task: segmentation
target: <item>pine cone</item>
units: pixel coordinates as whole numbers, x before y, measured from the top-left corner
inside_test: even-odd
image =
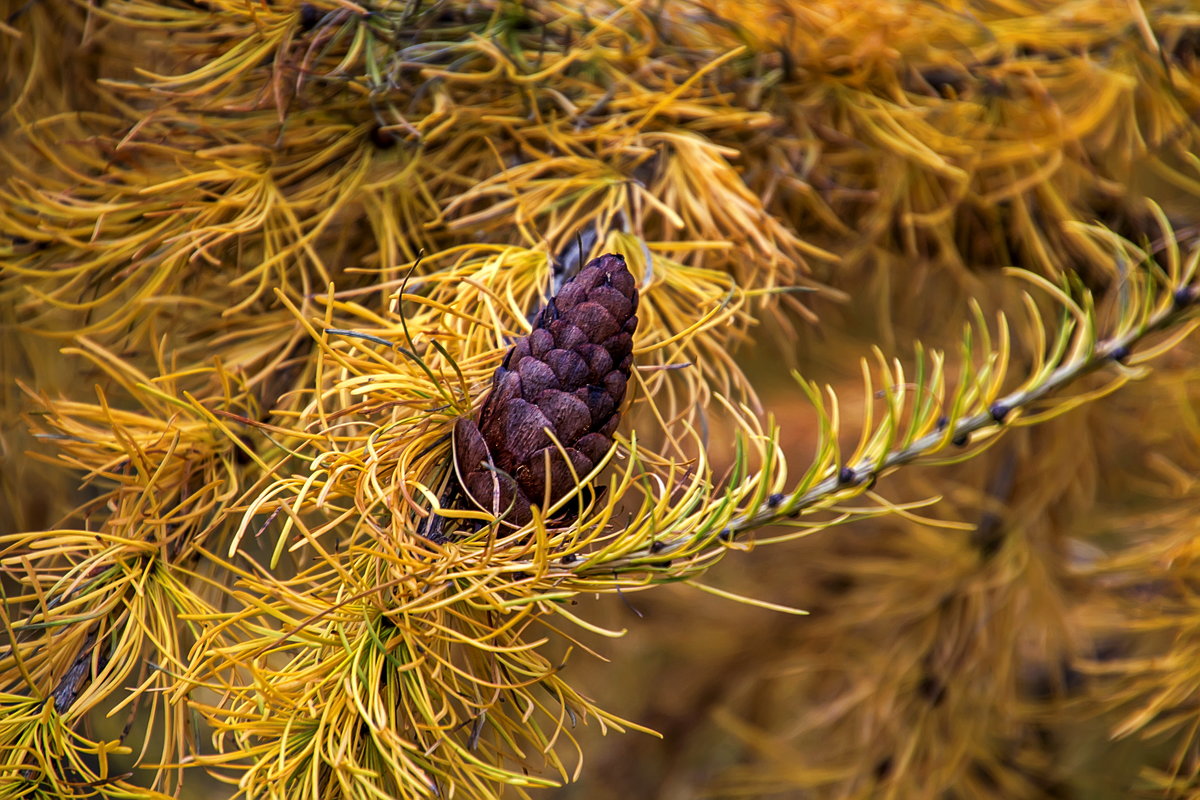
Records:
[[[531,521],[530,506],[559,500],[575,487],[575,477],[589,473],[611,446],[632,365],[632,337],[637,325],[638,291],[621,255],[607,254],[590,261],[538,314],[532,332],[512,345],[493,378],[493,385],[476,421],[460,417],[455,426],[455,450],[458,473],[466,491],[478,505],[519,526]],[[558,513],[560,521],[573,518],[579,511],[566,508]],[[546,430],[552,431],[562,448],[553,443]]]

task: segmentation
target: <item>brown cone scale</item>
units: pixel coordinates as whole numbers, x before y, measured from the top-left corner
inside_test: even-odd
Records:
[[[498,368],[477,420],[460,417],[455,426],[455,462],[464,489],[476,504],[517,526],[531,521],[531,507],[557,502],[575,487],[575,477],[588,473],[610,448],[632,367],[632,337],[637,327],[638,290],[622,256],[608,253],[589,262],[538,314],[531,333],[515,342]],[[567,507],[556,516],[560,520],[578,512]],[[555,444],[548,432],[553,432],[561,448]]]

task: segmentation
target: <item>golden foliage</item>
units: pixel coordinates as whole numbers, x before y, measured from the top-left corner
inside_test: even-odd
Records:
[[[79,491],[54,501],[55,522],[0,536],[7,646],[0,650],[0,793],[14,797],[134,797],[176,794],[203,769],[250,797],[521,797],[581,774],[580,725],[640,729],[587,698],[563,670],[589,635],[620,636],[579,612],[577,598],[685,583],[725,597],[738,594],[696,581],[725,556],[882,516],[898,543],[882,557],[851,548],[831,567],[874,585],[865,605],[843,604],[805,633],[857,668],[843,680],[828,660],[792,689],[784,715],[820,695],[834,697],[810,725],[720,717],[728,731],[768,757],[719,778],[731,794],[813,789],[832,796],[929,796],[958,785],[969,796],[1030,796],[1047,764],[1020,708],[1020,647],[1043,659],[1078,658],[1074,616],[1036,538],[997,546],[979,509],[1052,540],[1034,521],[1057,502],[1052,467],[1069,447],[994,451],[1007,429],[1044,424],[1150,374],[1150,361],[1185,351],[1197,321],[1196,159],[1196,14],[1123,2],[910,5],[867,0],[849,3],[299,3],[33,0],[4,14],[4,86],[12,100],[0,119],[0,291],[4,337],[5,429],[23,415],[38,447],[2,480],[17,503],[39,496],[41,476],[76,475]],[[507,346],[574,266],[603,251],[624,255],[642,292],[631,419],[594,475],[579,476],[580,520],[556,526],[551,507],[519,531],[451,503],[453,422],[477,405]],[[1188,516],[1172,508],[1155,519],[1168,534],[1093,565],[1112,615],[1080,625],[1169,644],[1166,656],[1095,666],[1117,687],[1095,707],[1128,712],[1117,733],[1187,731],[1193,724]],[[847,299],[880,318],[880,346],[855,351],[861,387],[841,392],[798,374],[791,394],[806,410],[768,417],[737,353],[773,339],[800,352],[850,337],[825,323]],[[934,482],[911,501],[889,500],[875,484],[911,465],[958,464],[977,461],[1021,479],[989,499]],[[1174,618],[1137,625],[1120,602],[1150,574],[1173,582]],[[1182,399],[1170,432],[1195,429],[1191,363],[1169,374]],[[1187,735],[1161,787],[1184,794],[1196,770]],[[961,341],[895,355],[895,340],[909,331],[944,342],[937,306]],[[807,418],[813,454],[798,470],[785,438]],[[110,739],[87,728],[95,719],[121,716],[127,729]],[[1191,464],[1161,464],[1194,500]],[[1049,611],[1033,633],[1021,629],[1027,613]],[[785,652],[772,668],[805,671]]]

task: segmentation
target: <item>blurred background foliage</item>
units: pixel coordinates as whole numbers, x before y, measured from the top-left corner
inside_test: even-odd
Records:
[[[426,796],[693,797],[935,798],[1200,797],[1200,609],[1196,552],[1200,503],[1200,348],[1185,317],[1067,387],[1039,425],[1011,429],[970,460],[912,465],[880,477],[892,505],[940,499],[916,512],[880,516],[859,487],[840,496],[855,523],[759,548],[777,529],[718,543],[718,532],[793,485],[830,435],[850,453],[876,397],[863,400],[861,360],[875,349],[912,367],[915,341],[946,350],[949,382],[970,372],[959,345],[966,323],[1023,316],[1029,285],[1001,269],[1013,265],[1096,302],[1097,340],[1127,320],[1134,272],[1177,279],[1200,247],[1200,15],[1186,3],[1130,0],[920,2],[259,2],[255,0],[0,0],[0,344],[5,632],[0,700],[0,790],[7,796],[213,796],[212,772],[260,797]],[[511,336],[578,261],[608,248],[624,253],[643,284],[639,384],[627,431],[664,453],[660,474],[673,451],[696,471],[609,509],[640,521],[623,534],[538,533],[554,554],[611,552],[612,573],[549,567],[527,551],[492,553],[479,535],[452,547],[453,581],[480,580],[479,604],[436,619],[462,637],[515,606],[514,637],[551,615],[537,591],[567,591],[573,615],[626,636],[556,635],[540,657],[512,656],[560,705],[546,707],[516,680],[502,689],[530,707],[474,717],[455,704],[415,711],[390,746],[355,738],[358,723],[434,695],[409,679],[453,682],[495,665],[450,654],[434,680],[395,653],[422,640],[388,614],[421,593],[403,582],[443,556],[411,541],[444,479],[447,427],[477,399]],[[291,712],[317,704],[359,759],[294,745]],[[698,538],[669,542],[686,557],[669,562],[650,521],[667,519],[675,492],[696,492],[708,517],[669,519]],[[1005,392],[1046,354],[1039,324],[1014,321]],[[705,492],[740,457],[729,444],[739,430],[758,445],[753,478],[723,494]],[[788,368],[841,396],[841,428],[822,420]],[[717,589],[811,612],[787,615],[679,585],[730,552],[704,579]],[[405,342],[415,358],[322,333],[323,326]],[[1146,306],[1177,311],[1195,298],[1160,279]],[[578,738],[584,766],[552,753],[557,734]],[[625,720],[663,734],[600,735]]]

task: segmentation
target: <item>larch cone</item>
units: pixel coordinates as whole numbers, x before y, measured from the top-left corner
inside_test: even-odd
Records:
[[[553,504],[572,491],[578,478],[588,474],[611,447],[632,367],[632,338],[637,326],[638,290],[622,256],[608,253],[588,262],[539,313],[530,334],[514,342],[497,371],[477,419],[460,418],[455,425],[455,455],[458,474],[466,493],[478,506],[515,525],[524,525],[532,519],[531,506]],[[567,523],[579,513],[575,502],[555,513],[555,520]]]

